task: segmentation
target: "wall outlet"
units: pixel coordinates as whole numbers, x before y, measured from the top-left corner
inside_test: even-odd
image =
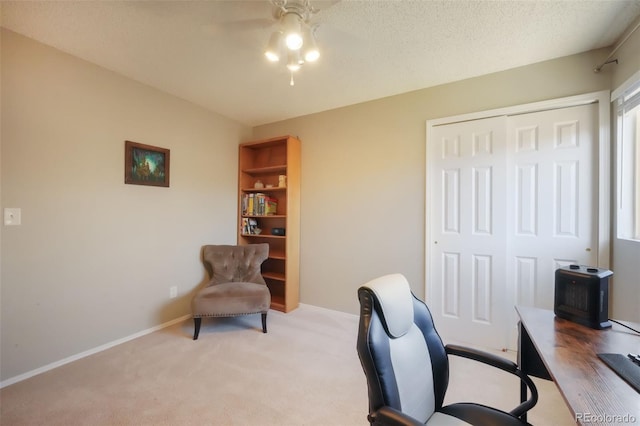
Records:
[[[4,224],[8,226],[17,225],[21,225],[21,208],[4,208]]]
[[[172,299],[177,297],[177,286],[173,286],[171,287],[170,288],[170,296],[168,296]]]

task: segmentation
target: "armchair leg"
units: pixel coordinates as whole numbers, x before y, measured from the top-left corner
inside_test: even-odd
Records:
[[[263,333],[267,333],[267,321],[266,323],[267,317],[267,313],[262,313],[261,315],[262,321],[262,325]]]
[[[194,317],[194,333],[193,340],[197,340],[198,339],[201,323],[201,318],[199,317]]]

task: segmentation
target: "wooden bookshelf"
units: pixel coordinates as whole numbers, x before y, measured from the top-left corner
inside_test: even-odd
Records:
[[[300,215],[300,141],[292,135],[242,143],[239,147],[238,212],[238,244],[269,243],[269,256],[262,266],[262,274],[270,290],[272,298],[271,308],[287,313],[299,306],[299,265]],[[259,214],[259,208],[248,209],[248,197],[253,197],[252,205],[260,194],[277,200],[277,208],[274,214]],[[262,231],[258,234],[247,232],[246,225],[250,220]],[[285,236],[272,234],[274,228],[285,228]],[[286,176],[285,186],[280,186],[280,176]],[[255,187],[257,181],[261,182],[264,187]]]

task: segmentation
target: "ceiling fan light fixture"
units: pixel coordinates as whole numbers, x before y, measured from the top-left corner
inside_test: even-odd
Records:
[[[267,59],[272,62],[278,62],[280,58],[280,50],[282,37],[282,33],[280,31],[276,31],[272,33],[269,41],[264,53]]]
[[[300,18],[297,14],[289,12],[285,14],[282,19],[282,25],[284,30],[285,38],[285,42],[288,49],[293,50],[298,50],[302,47],[303,43],[303,37],[301,31],[301,27]]]
[[[277,21],[277,27],[271,35],[264,53],[268,60],[272,62],[285,62],[287,70],[290,74],[290,85],[294,86],[294,73],[298,72],[305,62],[315,62],[320,58],[320,52],[315,41],[315,32],[319,24],[312,22],[312,16],[319,11],[310,4],[310,0],[270,0],[274,7],[272,13],[273,18]]]

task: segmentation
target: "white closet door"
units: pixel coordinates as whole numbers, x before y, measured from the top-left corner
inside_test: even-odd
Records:
[[[506,310],[505,265],[506,214],[505,209],[505,155],[506,117],[496,117],[434,127],[429,153],[433,191],[428,203],[433,202],[433,219],[430,233],[432,241],[430,261],[433,283],[431,294],[427,294],[426,301],[432,309],[436,325],[441,334],[455,340],[468,341],[472,336],[474,340],[493,347],[502,347],[506,338],[504,323],[508,318]]]
[[[509,224],[507,258],[507,278],[513,304],[553,309],[554,293],[554,275],[557,268],[570,264],[597,265],[597,196],[598,192],[597,171],[597,104],[580,106],[526,114],[509,117],[507,132],[509,167],[507,174],[509,201]],[[509,347],[515,347],[517,336],[515,312],[511,312]]]
[[[517,304],[553,308],[554,270],[569,263],[596,264],[597,246],[597,137],[598,107],[594,104],[511,116],[505,116],[434,126],[428,148],[429,191],[427,200],[430,217],[428,224],[428,258],[430,286],[425,299],[432,309],[437,328],[445,340],[498,348],[515,348],[517,319],[513,308]]]

